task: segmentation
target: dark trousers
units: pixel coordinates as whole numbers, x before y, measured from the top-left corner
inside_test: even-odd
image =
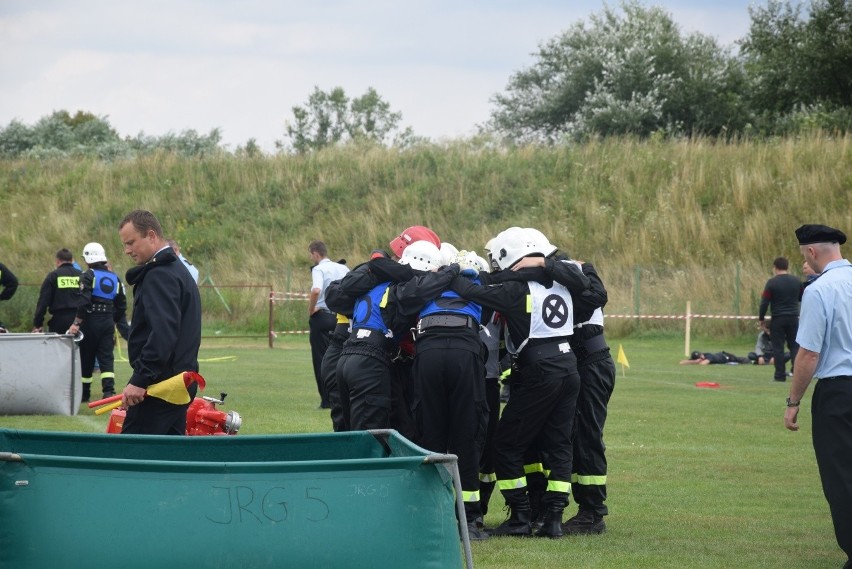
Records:
[[[321,377],[330,409],[333,431],[338,432],[343,430],[343,411],[341,406],[337,378],[337,366],[342,350],[343,344],[349,335],[347,324],[338,324],[330,337],[329,345],[324,355],[321,366]]]
[[[485,440],[480,458],[480,485],[481,507],[483,515],[487,515],[488,504],[495,485],[494,448],[494,442],[500,415],[500,383],[497,377],[485,379],[485,394],[488,411],[488,417]]]
[[[480,457],[486,434],[488,411],[485,396],[485,372],[482,354],[452,347],[458,340],[450,334],[431,339],[424,335],[422,340],[418,340],[413,372],[415,383],[414,413],[416,418],[420,437],[418,443],[422,447],[438,453],[449,453],[457,455],[460,480],[468,521],[481,516],[479,501],[479,469]]]
[[[393,372],[389,364],[376,357],[354,353],[346,353],[345,348],[340,357],[337,368],[337,379],[342,411],[342,430],[386,429],[391,427],[390,419],[391,409]]]
[[[122,429],[122,434],[180,435],[186,435],[186,414],[189,404],[181,405],[176,405],[155,397],[145,397],[141,403],[128,408]],[[188,389],[193,399],[197,390],[197,384],[192,384]]]
[[[322,361],[329,344],[331,335],[335,328],[337,323],[335,314],[322,310],[318,310],[309,318],[309,339],[311,348],[313,369],[317,387],[321,400],[321,404],[324,408],[329,406],[328,395],[322,379]]]
[[[391,387],[392,400],[390,420],[391,428],[395,429],[403,436],[411,441],[415,441],[419,438],[417,425],[412,411],[414,395],[413,380],[413,361],[410,357],[399,361],[394,361],[392,365],[393,379]]]
[[[97,358],[101,372],[114,372],[114,324],[112,314],[88,314],[81,328],[84,335],[83,339],[79,344],[81,363],[82,377],[91,377],[94,369],[95,358]]]
[[[822,379],[817,381],[812,400],[812,418],[813,444],[824,493],[830,508],[837,542],[848,558],[852,560],[852,378],[847,379]]]
[[[789,316],[785,315],[778,316],[772,315],[770,326],[770,332],[773,354],[784,354],[784,350],[785,341],[791,356],[791,370],[794,365],[795,359],[798,349],[798,345],[795,340],[798,328],[798,316],[792,315]],[[781,380],[786,378],[786,365],[784,357],[777,357],[774,359],[775,367],[774,378]]]
[[[548,463],[550,470],[549,481],[570,483],[572,468],[572,434],[580,383],[574,353],[568,353],[558,357],[526,363],[512,373],[512,389],[509,401],[504,408],[497,429],[495,448],[495,469],[499,488],[502,482],[515,480],[525,476],[524,466],[526,453],[535,446],[547,449]],[[546,504],[566,505],[568,500],[567,492],[547,490],[543,499]],[[501,486],[501,490],[508,499],[514,492]]]
[[[581,381],[574,428],[572,490],[575,500],[581,508],[593,511],[602,516],[608,514],[608,509],[604,502],[607,496],[606,482],[607,464],[603,434],[609,400],[614,389],[616,370],[613,360],[607,353],[607,357],[588,363],[579,363],[578,370]]]
[[[93,373],[95,361],[97,359],[102,379],[102,387],[105,392],[114,391],[114,334],[115,326],[112,313],[93,313],[86,316],[81,329],[84,335],[83,339],[79,344],[81,367],[81,375],[84,380],[91,379]]]
[[[48,331],[57,334],[64,334],[68,331],[76,316],[76,309],[70,309],[68,310],[62,310],[52,313],[51,317],[48,321]]]

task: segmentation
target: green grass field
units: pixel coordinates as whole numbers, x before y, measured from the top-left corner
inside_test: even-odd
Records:
[[[681,339],[627,339],[610,341],[616,347],[621,342],[631,365],[624,376],[619,372],[607,426],[609,507],[608,532],[602,536],[568,537],[558,540],[500,538],[472,544],[475,567],[488,569],[528,567],[617,568],[839,568],[845,560],[835,541],[828,508],[822,493],[811,444],[810,390],[800,413],[801,432],[785,431],[782,420],[788,385],[771,382],[772,368],[745,365],[679,366],[684,348]],[[207,395],[229,394],[223,409],[239,411],[243,418],[242,434],[323,432],[331,430],[327,412],[317,409],[319,401],[312,374],[307,336],[278,339],[275,349],[267,349],[265,341],[207,340],[201,349],[201,373],[207,380]],[[0,428],[104,432],[108,416],[95,416],[85,405],[77,417],[1,416]],[[732,345],[692,338],[693,348],[705,351],[725,350],[744,356],[753,346],[743,339]],[[503,521],[502,499],[495,494],[485,523],[491,527]],[[119,383],[130,375],[127,362],[115,366]],[[698,381],[719,382],[720,389],[696,388]]]

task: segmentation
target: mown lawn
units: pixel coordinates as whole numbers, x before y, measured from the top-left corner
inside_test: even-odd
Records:
[[[472,544],[474,561],[478,568],[556,567],[623,568],[839,568],[845,560],[836,544],[826,502],[822,494],[812,449],[808,392],[800,414],[801,432],[786,432],[782,420],[788,385],[771,382],[772,369],[747,365],[679,366],[684,346],[676,339],[626,339],[610,343],[623,345],[631,367],[619,374],[606,431],[610,468],[608,476],[609,500],[608,532],[604,535],[556,540],[500,538]],[[242,435],[331,431],[326,411],[319,410],[306,337],[278,339],[275,349],[269,350],[263,341],[209,340],[201,350],[201,371],[208,383],[207,395],[229,394],[223,409],[239,411],[243,418]],[[104,432],[108,416],[95,416],[85,405],[77,417],[0,416],[0,427],[28,429]],[[744,342],[733,345],[693,340],[693,347],[705,351],[727,350],[743,356],[753,347]],[[495,495],[485,523],[496,526],[503,518],[502,499]],[[119,382],[129,375],[126,361],[116,365]],[[719,382],[719,389],[696,388],[698,381]]]

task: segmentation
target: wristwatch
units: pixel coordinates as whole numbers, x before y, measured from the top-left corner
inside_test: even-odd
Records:
[[[800,405],[800,401],[793,401],[788,397],[786,400],[786,406],[789,407],[799,407]]]

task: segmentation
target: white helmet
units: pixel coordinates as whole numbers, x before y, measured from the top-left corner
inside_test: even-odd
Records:
[[[458,264],[461,271],[472,270],[478,273],[482,271],[489,272],[490,268],[487,261],[478,256],[475,251],[460,250],[455,256],[448,260],[445,264]]]
[[[431,242],[427,241],[416,241],[407,246],[403,252],[401,257],[399,263],[411,266],[413,269],[423,271],[431,271],[437,269],[443,265],[443,260],[441,250]]]
[[[501,232],[486,245],[490,247],[491,258],[501,270],[505,270],[509,268],[522,258],[535,253],[543,254],[543,253],[533,237],[527,230],[519,227],[511,227]]]
[[[459,254],[459,250],[455,246],[450,243],[446,242],[442,242],[440,246],[440,250],[442,257],[442,265],[447,265],[451,264],[451,260]]]
[[[484,258],[480,256],[476,255],[474,262],[481,272],[491,272],[492,267],[488,261]]]
[[[524,228],[531,236],[542,254],[547,257],[557,251],[557,247],[550,243],[549,239],[540,231],[534,228]]]
[[[107,258],[103,246],[96,242],[91,242],[86,244],[83,250],[83,258],[87,264],[93,264],[99,262],[106,262]]]

